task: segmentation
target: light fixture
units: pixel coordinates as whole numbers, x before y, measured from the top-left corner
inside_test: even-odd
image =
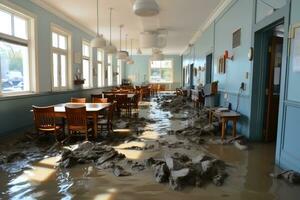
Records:
[[[91,46],[94,48],[105,48],[106,44],[106,40],[104,39],[102,33],[100,36],[99,31],[99,7],[98,3],[99,5],[99,0],[97,0],[97,35],[91,42]]]
[[[129,59],[128,61],[127,59],[127,64],[131,65],[135,63],[134,62],[132,55],[132,45],[133,39],[131,39],[131,55]]]
[[[142,55],[142,52],[140,48],[137,49],[137,54],[140,55]]]
[[[159,61],[164,60],[164,55],[161,50],[157,49],[153,49],[152,52],[153,50],[152,57],[151,55],[150,60],[155,61]]]
[[[112,8],[110,8],[110,39],[109,44],[110,45],[106,46],[105,51],[107,54],[115,54],[117,51],[116,47],[112,44],[111,40],[112,34],[112,29],[111,31],[112,27],[111,29],[112,21]]]
[[[133,5],[133,10],[136,15],[143,17],[148,17],[157,15],[159,12],[159,7],[155,0],[135,0],[134,4]]]
[[[122,48],[122,31],[123,25],[120,25],[120,48],[116,56],[116,58],[120,60],[124,60],[127,59],[128,56],[128,52],[127,51],[123,51]]]

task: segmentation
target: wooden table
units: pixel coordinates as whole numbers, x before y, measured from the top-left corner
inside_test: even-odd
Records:
[[[54,105],[54,109],[56,117],[61,117],[66,118],[66,113],[65,108],[66,106],[75,108],[84,106],[86,107],[87,115],[92,117],[93,121],[94,131],[94,136],[96,139],[97,135],[97,131],[98,127],[97,125],[99,112],[105,109],[111,105],[111,103],[64,103],[60,104]]]
[[[209,122],[212,123],[212,119],[214,115],[216,117],[221,121],[222,127],[221,135],[222,141],[225,137],[225,135],[228,121],[232,121],[233,122],[232,133],[233,137],[236,137],[236,132],[237,134],[236,127],[237,121],[238,121],[241,115],[238,113],[234,111],[218,111],[218,108],[211,108],[209,112]]]

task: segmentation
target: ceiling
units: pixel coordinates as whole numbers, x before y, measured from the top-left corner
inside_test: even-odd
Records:
[[[130,39],[133,38],[134,54],[139,46],[139,33],[147,30],[166,29],[168,30],[167,41],[167,46],[162,50],[166,54],[181,54],[196,33],[207,21],[210,16],[225,0],[156,0],[160,8],[160,14],[154,17],[144,18],[134,15],[132,8],[134,0],[99,0],[100,14],[100,33],[104,35],[105,38],[109,40],[109,8],[113,8],[112,21],[112,42],[119,48],[119,25],[124,24],[123,37],[123,42],[122,46],[125,47],[125,34],[128,34],[128,49],[130,49]],[[38,0],[52,9],[53,8],[69,18],[70,18],[89,30],[95,33],[97,28],[96,15],[96,0]],[[149,53],[152,51],[143,49],[143,53]]]

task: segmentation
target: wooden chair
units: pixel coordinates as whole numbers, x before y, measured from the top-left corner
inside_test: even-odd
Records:
[[[55,137],[56,141],[58,141],[57,138],[58,131],[63,130],[65,126],[61,125],[57,125],[56,123],[56,119],[55,115],[54,108],[53,106],[47,107],[42,107],[32,106],[33,110],[34,117],[35,127],[38,133],[52,133]]]
[[[135,93],[135,94],[131,102],[130,101],[131,105],[131,110],[132,108],[137,110],[138,108],[139,103],[140,99],[140,93]]]
[[[91,94],[91,101],[93,104],[93,99],[96,98],[102,98],[102,94]]]
[[[104,98],[107,98],[109,103],[112,103],[115,99],[115,95],[111,93],[105,93]]]
[[[66,116],[68,131],[70,135],[77,133],[81,133],[85,134],[85,137],[87,141],[88,139],[88,132],[92,131],[93,126],[89,124],[88,123],[86,108],[85,106],[81,107],[68,107],[66,106],[65,108],[66,112]]]
[[[72,96],[71,101],[71,103],[86,103],[86,98],[73,98]]]
[[[117,103],[117,110],[119,113],[120,115],[123,108],[124,109],[126,114],[130,114],[130,100],[129,102],[127,94],[117,94],[116,96],[115,94],[115,99]]]
[[[114,132],[113,131],[113,116],[116,104],[117,103],[113,103],[105,110],[107,111],[106,114],[106,119],[102,119],[98,121],[98,127],[100,127],[100,132],[104,131],[102,130],[106,130],[110,133]]]
[[[95,97],[92,99],[92,103],[108,103],[108,98],[101,98]]]

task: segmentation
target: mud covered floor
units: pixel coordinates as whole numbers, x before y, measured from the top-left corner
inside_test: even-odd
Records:
[[[202,153],[224,161],[227,165],[226,171],[228,175],[223,185],[219,187],[210,183],[200,187],[186,187],[181,191],[174,191],[170,188],[168,183],[162,184],[156,182],[153,170],[150,166],[138,171],[127,164],[123,164],[124,169],[132,175],[118,178],[110,169],[103,170],[96,167],[94,163],[76,165],[67,169],[58,167],[60,158],[58,152],[52,148],[54,142],[46,138],[38,142],[17,139],[11,140],[1,140],[0,145],[1,152],[0,157],[8,154],[12,155],[9,163],[0,165],[0,199],[85,199],[108,200],[137,200],[170,199],[174,200],[223,199],[253,199],[258,200],[281,199],[298,200],[300,196],[300,187],[286,182],[285,180],[273,179],[269,174],[279,171],[274,166],[275,144],[250,144],[248,150],[240,150],[234,145],[223,145],[219,143],[219,134],[204,134],[199,141],[194,135],[186,137],[181,134],[175,134],[176,131],[189,127],[196,127],[200,124],[194,118],[197,114],[197,110],[190,108],[185,108],[183,112],[178,112],[177,108],[171,112],[167,109],[162,109],[154,99],[149,102],[142,102],[136,117],[143,121],[117,119],[115,128],[120,129],[116,138],[122,136],[123,140],[116,139],[109,142],[104,140],[112,140],[105,137],[100,140],[113,147],[117,152],[125,155],[128,161],[142,163],[148,158],[161,159],[167,154],[178,153],[183,153],[192,158]]]

